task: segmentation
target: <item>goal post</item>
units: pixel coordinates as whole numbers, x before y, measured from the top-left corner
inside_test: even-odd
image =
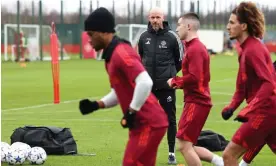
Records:
[[[16,57],[20,58],[25,57],[32,61],[40,60],[41,59],[40,54],[41,49],[40,44],[40,33],[42,33],[42,54],[43,52],[42,60],[46,60],[47,61],[51,60],[50,51],[50,41],[51,27],[47,25],[43,25],[42,24],[41,29],[39,25],[31,24],[20,24],[20,34],[18,34],[17,29],[17,24],[4,24],[4,60],[6,61],[10,60],[15,61]],[[70,58],[64,48],[63,49],[63,59],[65,60],[70,59]],[[17,48],[16,40],[23,40],[22,45],[21,43],[19,48]],[[24,50],[24,51],[21,55],[17,55],[17,49],[21,49],[21,51]],[[59,46],[59,51],[60,49],[60,41],[58,42]],[[24,35],[23,39],[21,37],[22,33]],[[61,59],[61,57],[58,58]]]
[[[143,24],[118,24],[115,29],[116,29],[116,33],[118,36],[127,40],[131,43],[134,48],[137,46],[140,36],[143,32],[147,30],[147,25]]]

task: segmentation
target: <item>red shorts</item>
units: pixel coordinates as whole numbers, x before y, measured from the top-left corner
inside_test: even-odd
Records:
[[[250,117],[248,122],[242,124],[238,130],[237,130],[232,139],[233,142],[247,149],[251,149],[261,145],[266,144],[270,147],[273,152],[276,152],[276,118],[275,116],[260,114],[255,114],[257,115],[252,115],[252,117]],[[272,110],[270,111],[274,111],[276,110]]]
[[[155,165],[157,154],[158,147],[162,139],[166,132],[167,128],[168,127],[162,128],[143,127],[138,129],[132,130],[129,133],[129,138],[125,152],[123,162],[123,166],[155,166]]]
[[[263,145],[260,145],[254,148],[248,149],[248,151],[246,151],[246,152],[243,156],[243,160],[247,163],[251,163],[252,161],[255,157],[261,150],[265,144],[261,144]]]
[[[206,121],[208,116],[211,109],[211,106],[207,106],[199,104],[193,103],[185,103],[184,109],[179,122],[178,127],[178,131],[176,137],[179,139],[191,142],[194,144],[196,144],[201,131]]]

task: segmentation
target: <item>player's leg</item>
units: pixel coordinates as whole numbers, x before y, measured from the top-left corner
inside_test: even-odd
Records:
[[[171,164],[176,164],[175,153],[175,147],[176,129],[177,131],[176,122],[176,99],[175,90],[159,90],[159,102],[161,106],[162,106],[166,113],[168,118],[169,124],[167,132],[167,138],[169,149],[169,156],[168,163]]]
[[[238,130],[237,130],[232,139],[231,143],[229,143],[225,150],[223,154],[224,163],[226,166],[229,165],[237,165],[239,157],[243,154],[249,149],[252,149],[265,143],[265,141],[269,134],[272,132],[273,128],[276,124],[273,119],[275,117],[273,117],[266,115],[260,114],[256,114],[258,115],[253,115],[249,118],[248,122],[242,124]]]
[[[26,50],[24,46],[21,46],[21,58],[24,62],[25,58],[25,50]]]
[[[193,103],[185,103],[184,110],[182,114],[179,122],[179,126],[177,134],[176,138],[177,137],[180,141],[180,150],[184,157],[188,165],[201,165],[201,161],[194,148],[193,145],[196,144],[198,138],[207,118],[209,114],[211,107],[204,106]]]
[[[203,147],[194,146],[194,149],[198,156],[199,156],[200,160],[214,164],[216,166],[222,166],[224,165],[222,157],[219,156],[213,153],[207,149]],[[208,116],[211,108],[209,107],[199,105],[198,104],[197,109],[202,112],[209,113],[207,114],[206,115]],[[204,117],[205,119],[205,121],[202,117],[202,120],[204,123],[200,124],[203,127],[206,120],[207,120],[207,117]]]
[[[240,163],[239,162],[239,166],[248,166],[250,164],[257,154],[258,154],[265,144],[263,144],[254,148],[252,148],[246,151],[246,153],[244,154],[242,159]]]
[[[156,164],[157,153],[159,145],[165,134],[167,130],[167,128],[153,128],[150,133],[147,146],[143,153],[139,159],[139,160],[142,165],[149,166],[155,166]]]
[[[15,55],[15,61],[18,62],[20,58],[20,52],[19,48],[20,46],[17,47],[17,45],[14,45],[16,46],[11,48],[14,49]],[[19,51],[18,52],[18,50],[19,50]],[[19,53],[19,54],[18,55],[18,53]]]
[[[223,160],[223,158],[213,153],[207,149],[202,147],[194,146],[194,149],[198,156],[199,156],[200,160],[214,164],[216,166],[222,166],[224,165]]]
[[[135,166],[138,164],[138,160],[139,156],[141,156],[146,146],[147,139],[150,132],[150,127],[144,127],[146,128],[133,129],[129,131],[129,137],[125,151],[124,157],[123,160],[123,166]]]
[[[275,155],[276,155],[276,130],[275,125],[276,127],[276,120],[275,122],[276,116],[269,116],[270,119],[271,117],[270,122],[271,123],[267,122],[270,123],[266,125],[270,127],[272,131],[271,132],[268,136],[265,141],[266,141],[267,144]],[[272,107],[269,111],[271,112],[276,110],[276,102],[274,106],[275,107]],[[274,62],[275,66],[275,70],[276,68],[276,61]]]
[[[193,143],[191,142],[180,139],[179,140],[179,149],[183,156],[184,156],[185,160],[188,165],[189,166],[200,166],[202,165],[199,157],[195,151],[193,147]]]
[[[160,143],[166,131],[166,128],[154,129],[150,127],[142,127],[144,128],[134,129],[129,132],[129,139],[126,148],[123,161],[123,166],[129,166],[146,165],[153,166],[155,165],[157,150]]]
[[[271,134],[270,134],[268,138],[266,140],[267,145],[268,145],[274,154],[276,155],[276,130]]]
[[[225,149],[223,153],[224,166],[238,166],[238,158],[247,151],[246,150],[244,147],[243,147],[231,141],[230,141],[226,148]]]

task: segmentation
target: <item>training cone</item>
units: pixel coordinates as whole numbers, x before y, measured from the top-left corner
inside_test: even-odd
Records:
[[[20,67],[25,68],[26,67],[26,63],[20,63]]]

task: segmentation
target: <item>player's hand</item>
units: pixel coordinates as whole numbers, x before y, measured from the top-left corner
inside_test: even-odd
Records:
[[[276,71],[276,60],[273,64]]]
[[[169,78],[171,79],[167,80],[167,84],[170,85],[168,86],[175,89],[177,87],[173,85],[173,80],[172,82],[173,78]]]
[[[234,109],[227,107],[225,107],[222,111],[221,115],[222,113],[222,118],[225,120],[227,120],[233,115]]]
[[[167,82],[170,88],[172,85],[172,79],[171,77],[168,81],[167,79]]]
[[[121,121],[121,124],[123,128],[128,128],[130,129],[134,127],[134,123],[136,114],[136,111],[130,108],[129,108],[124,115]]]
[[[96,101],[91,101],[88,99],[84,99],[80,101],[79,104],[79,108],[80,112],[84,115],[91,113],[99,109],[100,107],[98,102]]]

